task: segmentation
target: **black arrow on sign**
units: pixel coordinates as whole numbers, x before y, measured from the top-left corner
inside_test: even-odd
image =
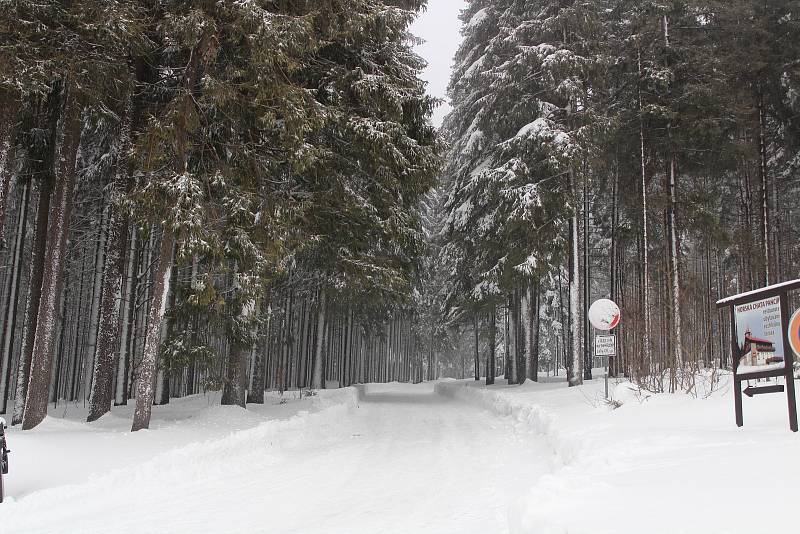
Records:
[[[771,385],[773,386],[753,387],[749,386],[744,390],[744,394],[750,397],[757,395],[773,393],[781,393],[785,391],[784,385]]]

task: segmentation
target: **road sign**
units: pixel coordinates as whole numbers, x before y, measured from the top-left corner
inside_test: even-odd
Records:
[[[793,315],[789,321],[788,336],[791,347],[796,355],[800,358],[800,308]]]
[[[616,303],[607,299],[599,299],[592,304],[588,313],[589,319],[593,327],[599,330],[605,331],[609,331],[615,328],[620,323],[620,310]]]
[[[616,356],[616,335],[597,335],[595,338],[595,356]]]

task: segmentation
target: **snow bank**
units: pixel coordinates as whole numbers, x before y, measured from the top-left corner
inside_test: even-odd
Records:
[[[488,410],[500,416],[505,416],[514,419],[517,425],[525,426],[531,431],[542,436],[553,450],[556,461],[562,465],[571,463],[578,455],[582,445],[580,441],[560,432],[555,414],[540,405],[515,399],[501,391],[490,390],[482,386],[483,382],[472,382],[448,381],[435,384],[436,393],[449,398],[457,399]]]
[[[166,485],[188,477],[206,479],[215,474],[221,474],[218,459],[239,456],[244,461],[225,464],[226,473],[239,472],[244,476],[252,467],[275,458],[265,453],[280,447],[286,440],[305,435],[310,427],[328,427],[358,406],[358,392],[354,387],[334,390],[322,390],[311,396],[297,392],[267,394],[264,405],[249,404],[247,411],[237,406],[219,406],[219,394],[199,395],[175,400],[167,406],[155,406],[151,429],[129,433],[131,406],[115,407],[113,412],[90,424],[84,423],[85,409],[71,404],[54,409],[41,425],[32,431],[23,432],[16,428],[10,429],[9,441],[14,452],[6,485],[7,501],[3,504],[0,531],[13,525],[36,531],[36,516],[51,503],[69,501],[78,502],[91,496],[119,493],[122,486],[128,493],[162,480]]]
[[[602,380],[594,380],[579,388],[567,388],[565,383],[527,383],[521,386],[487,386],[473,381],[446,381],[436,385],[437,393],[479,406],[536,432],[554,452],[550,472],[530,482],[530,486],[510,507],[507,524],[512,533],[538,534],[715,533],[742,533],[786,530],[797,519],[778,511],[795,509],[800,481],[800,436],[789,431],[785,395],[768,395],[744,401],[744,428],[735,427],[730,379],[726,374],[713,392],[705,391],[701,399],[686,395],[652,394],[621,380],[610,384],[612,403],[604,400]],[[734,514],[731,506],[746,502],[747,510],[760,510],[764,513]]]

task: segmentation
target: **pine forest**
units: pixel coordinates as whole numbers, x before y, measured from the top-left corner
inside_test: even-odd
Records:
[[[248,409],[356,385],[436,382],[437,393],[455,379],[493,386],[559,384],[554,393],[610,376],[649,394],[705,395],[697,377],[720,377],[737,369],[730,342],[735,324],[719,299],[800,278],[800,0],[455,0],[460,35],[445,96],[430,93],[414,21],[452,0],[0,0],[0,410],[10,430],[32,430],[69,407],[81,407],[82,426],[114,413],[124,414],[126,430],[147,430],[159,410],[186,398]],[[621,310],[614,358],[596,357],[588,306],[598,299],[612,299]],[[433,124],[434,112],[448,102],[443,125]]]

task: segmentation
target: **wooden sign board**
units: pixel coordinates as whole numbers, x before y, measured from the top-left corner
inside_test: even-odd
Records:
[[[785,377],[790,427],[792,431],[797,432],[798,428],[793,370],[794,362],[794,354],[790,337],[788,299],[789,292],[800,288],[800,280],[795,280],[723,299],[717,302],[717,308],[731,308],[731,345],[734,376],[735,409],[737,426],[743,426],[742,402],[742,381],[774,377]],[[767,387],[747,388],[747,396],[782,392],[785,388]]]

